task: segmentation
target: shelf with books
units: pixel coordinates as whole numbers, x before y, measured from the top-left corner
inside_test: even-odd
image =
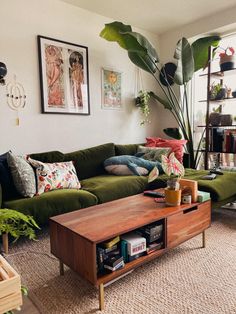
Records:
[[[211,154],[214,153],[236,154],[236,123],[233,125],[232,123],[226,122],[226,118],[233,121],[233,116],[232,114],[234,110],[232,106],[236,101],[234,89],[230,88],[234,77],[232,76],[236,74],[236,68],[233,68],[226,71],[212,71],[212,67],[216,65],[214,63],[212,49],[209,47],[208,54],[208,65],[207,72],[200,75],[201,76],[205,76],[207,79],[206,85],[207,95],[206,99],[199,100],[199,103],[205,103],[205,117],[206,125],[198,125],[199,128],[202,128],[202,132],[205,132],[205,149],[200,150],[204,155],[204,168],[208,169],[211,164]],[[221,121],[221,117],[226,125],[211,125],[215,119]],[[228,113],[223,116],[222,112],[223,107]],[[214,77],[221,81],[216,84],[214,81]],[[223,98],[221,99],[214,99],[216,98]],[[227,76],[231,76],[226,79]],[[216,116],[217,113],[219,117]]]
[[[210,104],[211,103],[219,103],[232,102],[236,102],[236,97],[231,97],[231,98],[215,99],[209,99]],[[202,103],[206,103],[208,100],[206,99],[202,99],[204,100],[199,100],[198,102]]]
[[[97,279],[103,281],[107,278],[115,278],[135,267],[163,253],[166,247],[166,223],[164,218],[157,221],[134,230],[128,233],[119,235],[114,238],[102,243],[98,243],[96,247],[97,261]]]
[[[161,255],[165,253],[167,250],[168,249],[165,248],[161,249],[151,253],[152,254],[142,256],[130,262],[125,264],[124,267],[116,271],[105,274],[100,274],[98,273],[97,278],[97,282],[98,286],[100,283],[108,282],[115,278],[119,277],[123,274],[126,273],[131,270],[138,267],[139,266],[156,258],[156,257]]]
[[[209,125],[208,128],[232,128],[236,127],[236,124],[233,124],[229,125],[219,125],[215,126]],[[206,125],[199,125],[196,127],[206,128]]]
[[[208,153],[213,154],[235,154],[235,152],[231,152],[219,151],[215,151],[209,150]],[[201,152],[205,152],[205,151],[203,148],[202,150],[198,150]]]

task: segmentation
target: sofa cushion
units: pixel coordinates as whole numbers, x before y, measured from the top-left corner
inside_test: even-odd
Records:
[[[115,155],[119,156],[120,155],[134,155],[138,152],[137,151],[139,144],[127,144],[121,145],[123,144],[117,144],[119,145],[115,145]]]
[[[23,156],[19,156],[15,155],[11,152],[9,152],[7,156],[7,161],[10,168],[14,183],[17,190],[19,194],[25,197],[33,197],[36,193],[36,183],[34,171],[32,167],[26,160]]]
[[[185,178],[198,181],[198,189],[202,191],[209,192],[211,193],[211,197],[213,201],[217,201],[218,202],[236,195],[236,189],[235,191],[236,181],[236,173],[234,172],[226,172],[225,171],[223,175],[217,175],[216,179],[212,180],[206,180],[202,179],[203,176],[209,173],[209,171],[203,170],[186,169],[185,172]]]
[[[169,155],[170,151],[171,153],[171,148],[165,147],[148,147],[139,145],[138,150],[136,156],[140,157],[147,160],[153,161],[157,161],[162,162],[162,160],[161,156],[164,155]]]
[[[146,146],[149,147],[167,147],[171,148],[172,152],[176,153],[175,154],[175,156],[182,164],[183,162],[183,156],[184,152],[183,147],[187,142],[186,140],[175,140],[177,139],[172,140],[152,137],[150,137],[146,138],[147,141]]]
[[[25,198],[8,201],[4,202],[4,207],[16,210],[25,214],[33,216],[38,224],[42,225],[47,223],[49,218],[53,216],[91,206],[96,205],[98,201],[96,196],[86,191],[70,189],[71,190],[55,190],[45,193],[41,194],[40,196],[36,196],[32,198]]]
[[[104,160],[110,157],[115,156],[115,148],[113,142],[105,144],[86,149],[77,151],[70,153],[64,154],[64,161],[68,161],[73,160],[77,173],[79,180],[84,179],[103,174],[105,174],[105,170],[103,164]]]
[[[148,185],[147,181],[147,177],[141,176],[126,176],[104,175],[98,176],[81,181],[82,188],[96,195],[98,199],[99,203],[102,203],[129,196],[137,194],[142,192]]]
[[[33,159],[38,160],[42,162],[52,163],[55,162],[62,162],[64,159],[64,154],[62,152],[58,151],[48,151],[50,152],[34,153],[30,154],[29,157]]]

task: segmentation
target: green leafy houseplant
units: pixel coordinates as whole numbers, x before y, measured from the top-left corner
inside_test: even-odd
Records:
[[[142,120],[140,124],[143,125],[146,123],[144,122],[149,122],[148,117],[150,113],[149,102],[149,101],[151,97],[149,92],[147,91],[140,90],[137,98],[136,99],[136,106],[140,108],[141,111],[145,118],[146,119]]]
[[[15,242],[20,236],[25,236],[34,241],[36,237],[34,228],[40,229],[39,227],[33,218],[33,217],[26,215],[15,210],[4,208],[6,209],[0,209],[0,235],[9,234],[14,238],[15,238]],[[28,290],[25,286],[21,286],[21,291],[24,296],[28,296]],[[4,314],[13,314],[14,312],[13,311],[9,311]]]
[[[153,92],[150,92],[150,96],[163,105],[167,109],[170,111],[176,120],[183,136],[187,141],[186,145],[189,155],[191,168],[195,168],[197,164],[199,148],[196,154],[194,152],[192,128],[191,123],[189,109],[189,99],[187,90],[188,84],[191,80],[195,72],[202,68],[206,67],[208,62],[208,49],[210,46],[217,47],[220,39],[220,36],[211,36],[200,38],[191,44],[183,37],[178,41],[174,55],[177,63],[177,67],[173,79],[175,84],[183,87],[183,93],[176,92],[166,78],[166,85],[162,86],[159,76],[162,67],[157,53],[155,49],[145,37],[139,33],[133,32],[131,26],[116,21],[112,23],[106,24],[100,35],[104,39],[117,42],[120,46],[128,51],[128,56],[133,63],[140,68],[148,72],[153,76],[162,92],[163,96],[158,95]],[[172,137],[180,136],[174,134],[172,129]]]
[[[0,235],[5,234],[9,234],[13,237],[15,238],[15,242],[20,236],[25,236],[29,238],[30,239],[34,240],[36,237],[34,228],[40,229],[39,228],[39,227],[33,218],[33,217],[26,215],[15,210],[9,209],[0,209]]]

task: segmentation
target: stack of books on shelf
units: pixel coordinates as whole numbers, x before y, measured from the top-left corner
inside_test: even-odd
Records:
[[[163,221],[147,225],[143,227],[133,231],[117,237],[106,242],[101,243],[97,245],[97,271],[102,274],[108,271],[113,272],[124,267],[126,262],[128,263],[144,255],[150,254],[162,248],[163,248],[163,240],[164,236],[163,225]]]
[[[97,269],[99,273],[103,273],[105,270],[114,271],[120,269],[124,267],[124,260],[122,254],[121,256],[120,247],[120,237],[118,236],[106,242],[100,243],[97,247]]]
[[[210,149],[211,151],[220,152],[232,153],[236,153],[236,129],[226,129],[218,128],[214,128],[211,130],[210,143]]]

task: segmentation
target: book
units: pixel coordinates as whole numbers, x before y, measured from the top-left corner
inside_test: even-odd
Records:
[[[127,247],[128,255],[132,256],[142,252],[146,251],[146,239],[143,237],[137,234],[137,233],[132,232],[121,236],[121,239],[126,241],[127,243]]]
[[[114,245],[120,241],[120,237],[118,236],[114,238],[107,242],[100,243],[102,244],[100,245],[105,248],[110,248],[114,246]]]
[[[192,202],[197,202],[197,196],[198,186],[198,182],[193,180],[184,179],[180,179],[179,183],[180,185],[180,189],[183,190],[186,188],[192,189],[191,190],[191,194]]]
[[[117,244],[113,245],[112,247],[106,248],[104,250],[105,253],[109,253],[114,251],[117,250],[118,247]]]
[[[128,255],[127,246],[127,242],[125,240],[121,240],[121,255],[123,256],[124,262],[127,262],[128,260]]]
[[[204,202],[210,199],[211,199],[210,194],[210,193],[202,191],[198,191],[197,194],[198,192],[197,201],[200,202]]]
[[[160,243],[156,242],[151,243],[149,246],[148,245],[146,252],[148,253],[146,254],[151,254],[153,252],[162,248],[163,244],[163,242],[158,242]]]
[[[124,261],[123,260],[115,266],[113,267],[109,265],[104,264],[104,268],[112,271],[115,271],[124,267],[125,265]]]
[[[104,266],[107,265],[105,266],[109,266],[113,268],[118,265],[122,260],[123,262],[123,256],[121,256],[117,255],[119,256],[114,256],[107,258],[104,262]]]

